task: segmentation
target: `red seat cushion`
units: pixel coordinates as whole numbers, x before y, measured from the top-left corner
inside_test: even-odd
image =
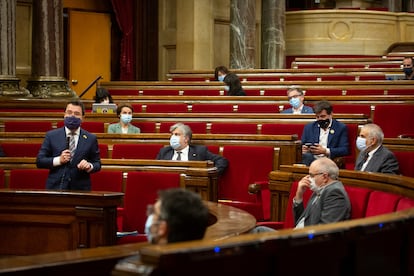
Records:
[[[351,204],[351,219],[354,219],[361,218],[365,217],[367,207],[369,198],[371,191],[372,190],[364,188],[349,186],[345,186],[345,189],[349,197]]]
[[[396,211],[405,210],[405,209],[414,208],[414,199],[409,198],[405,197],[402,197],[398,202],[396,209]]]
[[[0,144],[2,147],[4,152],[7,157],[36,157],[41,147],[41,143],[17,143],[8,142]]]
[[[394,154],[397,159],[399,164],[400,174],[410,177],[414,177],[414,169],[413,171],[414,165],[414,152],[412,151],[393,151]]]
[[[52,122],[44,121],[23,121],[25,122],[19,121],[5,121],[4,124],[4,131],[7,132],[46,132],[52,129]]]
[[[91,187],[92,191],[101,191],[122,192],[123,190],[123,172],[121,171],[113,171],[101,170],[101,171],[91,174]]]
[[[257,134],[257,124],[253,123],[212,123],[210,132],[213,134]]]

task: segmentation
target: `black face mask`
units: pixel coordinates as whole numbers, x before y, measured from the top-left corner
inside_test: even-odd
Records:
[[[322,129],[326,129],[329,125],[330,123],[330,119],[327,119],[323,120],[317,120],[317,122]]]
[[[403,72],[404,70],[405,75],[410,76],[413,72],[413,68],[407,67],[409,68],[403,68]]]

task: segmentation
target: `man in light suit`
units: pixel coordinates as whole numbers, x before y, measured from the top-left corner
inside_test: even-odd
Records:
[[[312,108],[312,107],[304,105],[304,92],[299,88],[289,88],[287,92],[288,99],[291,106],[291,108],[286,109],[281,112],[281,113],[292,114],[313,114],[314,112]]]
[[[72,190],[91,190],[90,173],[98,172],[101,168],[100,154],[96,135],[83,130],[80,126],[85,113],[83,103],[79,101],[72,101],[67,104],[64,115],[64,127],[46,132],[45,138],[37,156],[36,164],[38,168],[47,168],[50,170],[46,185],[46,189]]]
[[[170,146],[165,147],[160,150],[158,154],[156,159],[161,160],[171,160],[194,161],[202,161],[209,160],[213,161],[218,170],[218,174],[221,175],[228,166],[228,160],[223,157],[219,155],[214,154],[209,151],[206,146],[200,145],[191,145],[192,133],[191,128],[187,125],[180,123],[172,125],[170,129],[171,134],[170,141]]]
[[[360,152],[356,162],[355,170],[361,171],[374,172],[394,174],[399,174],[399,166],[398,161],[393,153],[385,147],[382,144],[384,137],[383,131],[378,125],[374,124],[367,124],[362,127],[360,132],[359,137],[357,137],[356,145]]]
[[[302,162],[308,166],[317,158],[328,157],[334,160],[349,154],[348,130],[346,125],[332,118],[333,114],[332,113],[333,109],[330,103],[326,101],[320,101],[315,104],[313,108],[316,115],[316,121],[312,123],[305,125],[302,136]]]
[[[338,181],[339,169],[335,163],[327,157],[323,157],[318,159],[311,164],[309,168],[309,175],[305,176],[299,181],[297,190],[293,202],[293,209],[295,221],[295,228],[301,228],[305,226],[330,223],[346,220],[350,218],[351,210],[351,206],[349,198],[342,183]],[[303,195],[307,189],[311,189],[313,192],[305,208],[303,201]]]

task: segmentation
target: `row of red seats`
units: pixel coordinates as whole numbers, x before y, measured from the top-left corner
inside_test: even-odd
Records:
[[[334,96],[351,95],[356,96],[361,95],[413,95],[414,89],[390,88],[376,88],[375,86],[359,88],[331,88],[322,86],[319,88],[312,88],[302,87],[306,95],[311,96]],[[177,89],[145,89],[141,90],[127,89],[108,89],[113,97],[129,95],[142,96],[222,96],[226,95],[224,89],[210,88],[201,89],[189,89],[185,90]],[[250,88],[247,86],[243,86],[247,96],[286,96],[287,87],[259,89]]]
[[[384,132],[385,137],[390,138],[395,138],[403,134],[414,133],[414,124],[407,123],[405,119],[414,118],[414,105],[410,104],[379,104],[375,105],[365,104],[339,104],[333,105],[334,113],[364,114],[370,117],[374,123],[380,125]],[[219,123],[212,124],[210,133],[236,133],[243,134],[247,133],[270,134],[292,134],[288,132],[282,133],[274,133],[266,130],[267,126],[264,123],[260,132],[257,125],[245,123],[233,124],[233,127],[228,124],[221,128]],[[30,131],[43,132],[52,129],[52,122],[36,121],[23,122],[19,121],[4,121],[5,132],[17,132]],[[234,113],[235,108],[233,104],[201,104],[192,106],[192,112],[209,113]],[[146,106],[147,112],[162,113],[188,113],[188,106],[185,104],[149,104]],[[268,113],[274,110],[276,111],[278,107],[273,104],[244,104],[237,107],[238,112],[243,113]],[[105,133],[104,122],[90,122],[86,121],[81,125],[87,130],[97,133]],[[152,133],[157,132],[155,122],[133,122],[144,132]],[[207,133],[207,123],[189,123],[195,133]],[[160,133],[168,133],[172,123],[161,123]],[[140,112],[141,105],[135,103],[134,110],[137,114]],[[58,127],[62,126],[64,122],[58,121]]]

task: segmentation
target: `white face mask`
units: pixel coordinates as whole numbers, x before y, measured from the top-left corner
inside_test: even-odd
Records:
[[[309,178],[310,182],[310,187],[309,187],[311,191],[316,192],[319,190],[319,186],[317,186],[314,178],[312,177]]]
[[[172,135],[170,139],[170,146],[174,149],[178,149],[180,146],[180,136]]]
[[[366,149],[367,147],[366,142],[366,138],[361,137],[357,137],[356,144],[356,148],[357,146],[358,150],[362,151]]]

